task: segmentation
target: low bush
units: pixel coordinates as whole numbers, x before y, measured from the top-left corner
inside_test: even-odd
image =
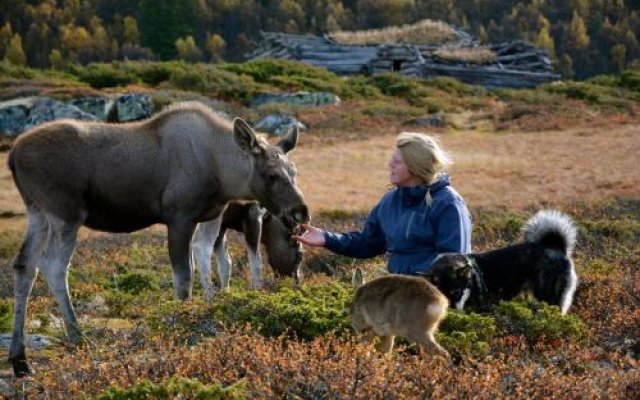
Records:
[[[12,300],[6,299],[0,299],[0,332],[7,332],[11,330],[12,326],[13,304]]]
[[[180,377],[173,377],[162,383],[154,383],[148,380],[141,380],[130,388],[126,389],[122,388],[111,388],[96,397],[97,400],[143,400],[152,399],[156,400],[173,399],[185,399],[220,400],[243,399],[247,398],[246,381],[240,381],[226,388],[217,383],[213,384],[205,384],[196,379],[191,379]]]
[[[450,309],[441,325],[437,335],[437,339],[441,345],[447,349],[450,353],[461,356],[485,357],[490,351],[489,343],[495,335],[497,330],[495,322],[492,317],[470,312],[465,313],[454,309]]]
[[[10,258],[14,257],[17,253],[19,249],[23,239],[23,234],[17,231],[11,230],[6,230],[4,231],[0,231],[0,258]]]
[[[222,294],[214,305],[214,313],[216,317],[233,325],[248,323],[264,336],[279,336],[285,334],[290,334],[302,339],[308,340],[332,331],[344,331],[350,328],[350,320],[348,314],[348,308],[351,301],[353,289],[346,284],[337,282],[326,285],[305,285],[300,288],[293,287],[292,281],[288,280],[282,282],[276,290],[270,293],[265,293],[238,289]]]
[[[505,334],[522,334],[533,344],[539,341],[563,339],[572,342],[582,342],[587,340],[588,336],[587,328],[579,317],[572,314],[562,315],[559,307],[532,300],[527,302],[513,301],[504,301],[495,306],[493,310],[499,331]]]

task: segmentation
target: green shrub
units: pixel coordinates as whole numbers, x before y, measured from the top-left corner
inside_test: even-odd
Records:
[[[621,86],[633,91],[640,92],[640,70],[626,70],[621,73],[620,80],[620,84]]]
[[[441,345],[447,349],[451,353],[459,355],[469,355],[477,357],[481,357],[486,356],[489,352],[489,342],[495,335],[497,330],[495,322],[493,318],[489,316],[485,316],[471,312],[466,313],[456,310],[450,309],[437,334],[437,339]]]
[[[12,230],[7,230],[5,231],[0,231],[0,258],[9,258],[14,257],[17,253],[23,240],[22,233]]]
[[[0,332],[7,332],[11,330],[12,326],[13,307],[12,306],[13,302],[8,299],[0,299]]]
[[[125,64],[115,62],[110,64],[102,63],[93,63],[83,67],[76,68],[74,72],[82,82],[84,82],[97,89],[111,87],[126,86],[132,84],[140,83],[140,79],[131,70],[127,69]]]
[[[487,94],[487,90],[481,86],[476,86],[467,84],[457,79],[448,77],[438,77],[422,81],[425,86],[435,88],[457,97],[464,96],[483,96]]]
[[[114,276],[112,281],[107,284],[107,288],[112,288],[118,291],[134,294],[147,290],[153,290],[157,289],[157,285],[151,276],[145,274],[133,273],[129,273],[125,274]]]
[[[550,92],[563,94],[568,98],[580,100],[592,105],[612,107],[618,109],[630,110],[633,105],[629,100],[623,91],[618,88],[603,86],[587,82],[576,82],[569,81],[556,85],[546,85],[544,89]]]
[[[525,222],[525,218],[511,212],[480,212],[474,214],[474,242],[479,243],[491,243],[495,246],[496,244],[507,243],[522,240],[521,229]]]
[[[513,301],[504,301],[495,306],[493,310],[499,330],[506,334],[522,334],[530,341],[534,343],[544,339],[548,340],[565,339],[571,342],[584,342],[588,336],[587,327],[577,315],[570,314],[562,315],[559,307],[550,305],[546,303],[532,300],[527,302]]]
[[[412,106],[393,104],[396,102],[380,101],[373,101],[369,102],[361,108],[361,112],[366,115],[377,117],[394,118],[392,117],[406,118],[417,117],[424,114],[424,112],[422,108]]]
[[[335,81],[340,79],[338,76],[323,68],[316,67],[295,61],[270,59],[259,59],[237,64],[225,63],[217,65],[222,70],[229,71],[238,74],[251,76],[256,82],[267,83],[271,83],[274,78],[278,76],[307,78],[319,81]]]
[[[180,377],[172,377],[162,383],[154,383],[147,380],[141,380],[129,389],[117,388],[111,388],[95,398],[98,400],[143,400],[186,399],[218,400],[229,399],[244,399],[248,397],[246,385],[246,381],[242,380],[224,389],[220,383],[205,384],[196,379],[191,379]]]
[[[331,331],[343,331],[350,328],[350,320],[348,314],[348,309],[352,296],[352,288],[344,283],[335,282],[327,285],[305,285],[300,288],[294,288],[290,280],[282,282],[276,291],[269,293],[237,289],[229,292],[223,293],[213,306],[216,317],[224,320],[232,324],[240,324],[249,323],[261,334],[267,336],[279,336],[286,333],[292,334],[301,339],[311,339]]]
[[[244,75],[239,75],[229,71],[205,64],[195,64],[186,69],[176,69],[172,75],[170,83],[175,87],[184,90],[189,90],[219,98],[244,101],[253,98],[258,92],[267,91],[269,87],[255,82],[250,76]]]

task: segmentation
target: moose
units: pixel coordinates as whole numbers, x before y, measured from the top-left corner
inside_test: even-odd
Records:
[[[352,283],[356,291],[350,310],[353,328],[357,334],[362,334],[365,341],[371,341],[376,335],[382,339],[383,351],[390,355],[393,348],[395,336],[400,336],[422,345],[428,352],[449,358],[449,353],[437,343],[434,336],[441,321],[445,318],[449,304],[448,299],[433,285],[426,278],[405,275],[391,274],[374,279],[364,284],[361,268],[356,268],[352,278]]]
[[[198,223],[211,221],[212,229],[220,226],[222,213],[230,200],[257,200],[287,226],[292,227],[309,220],[309,212],[303,196],[295,183],[296,170],[285,154],[297,143],[298,132],[294,126],[276,146],[257,135],[241,117],[228,121],[203,104],[195,102],[173,104],[147,120],[118,124],[60,120],[41,125],[19,137],[10,152],[8,162],[13,178],[27,210],[27,234],[13,262],[15,279],[13,328],[9,357],[16,376],[24,376],[32,372],[27,360],[24,343],[24,331],[28,299],[38,271],[42,271],[62,313],[68,339],[73,344],[79,344],[83,338],[69,295],[68,268],[75,247],[78,229],[82,226],[109,232],[131,232],[159,223],[167,226],[169,256],[172,268],[175,294],[181,300],[189,298],[192,292],[191,238]]]
[[[293,276],[299,284],[302,278],[299,268],[302,261],[303,254],[302,245],[291,240],[293,230],[289,228],[278,218],[260,206],[258,202],[235,201],[230,203],[224,211],[220,228],[216,239],[210,231],[212,223],[206,222],[199,225],[192,241],[192,253],[195,264],[199,267],[201,284],[207,298],[212,299],[214,290],[211,281],[211,261],[212,252],[216,256],[221,289],[228,289],[231,272],[231,261],[228,251],[225,231],[229,229],[241,232],[244,236],[247,247],[252,279],[252,287],[258,289],[262,287],[262,259],[259,246],[261,242],[265,247],[268,261],[277,276]],[[215,244],[212,239],[215,238]]]

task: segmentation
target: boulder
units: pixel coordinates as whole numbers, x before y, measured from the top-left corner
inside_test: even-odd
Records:
[[[272,94],[261,94],[252,100],[250,106],[255,107],[270,103],[277,103],[298,106],[314,106],[335,105],[340,103],[340,98],[335,94],[328,92],[313,92],[300,91],[292,93]]]
[[[114,103],[114,101],[106,98],[100,97],[86,97],[75,99],[70,101],[70,104],[75,106],[79,108],[85,112],[90,114],[102,121],[106,121],[110,110]]]
[[[16,136],[24,130],[30,110],[37,98],[33,97],[27,97],[0,103],[0,136],[12,137]]]
[[[151,96],[145,93],[128,93],[120,96],[116,99],[114,108],[116,109],[109,116],[109,120],[115,122],[123,122],[134,121],[147,118],[154,112],[154,105]]]
[[[292,125],[296,125],[299,129],[303,130],[307,129],[306,125],[289,115],[283,114],[272,114],[265,117],[255,124],[254,128],[259,131],[269,133],[278,136],[284,135]]]
[[[65,118],[75,119],[79,120],[96,121],[99,119],[94,116],[85,112],[73,105],[45,97],[42,97],[35,101],[32,108],[30,110],[23,127],[23,131],[26,131],[34,127],[43,123]]]

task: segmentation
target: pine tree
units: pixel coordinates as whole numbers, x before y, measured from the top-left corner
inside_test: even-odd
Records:
[[[4,60],[9,63],[14,65],[21,66],[26,66],[27,58],[22,46],[22,39],[20,35],[15,33],[10,40],[4,56]]]

